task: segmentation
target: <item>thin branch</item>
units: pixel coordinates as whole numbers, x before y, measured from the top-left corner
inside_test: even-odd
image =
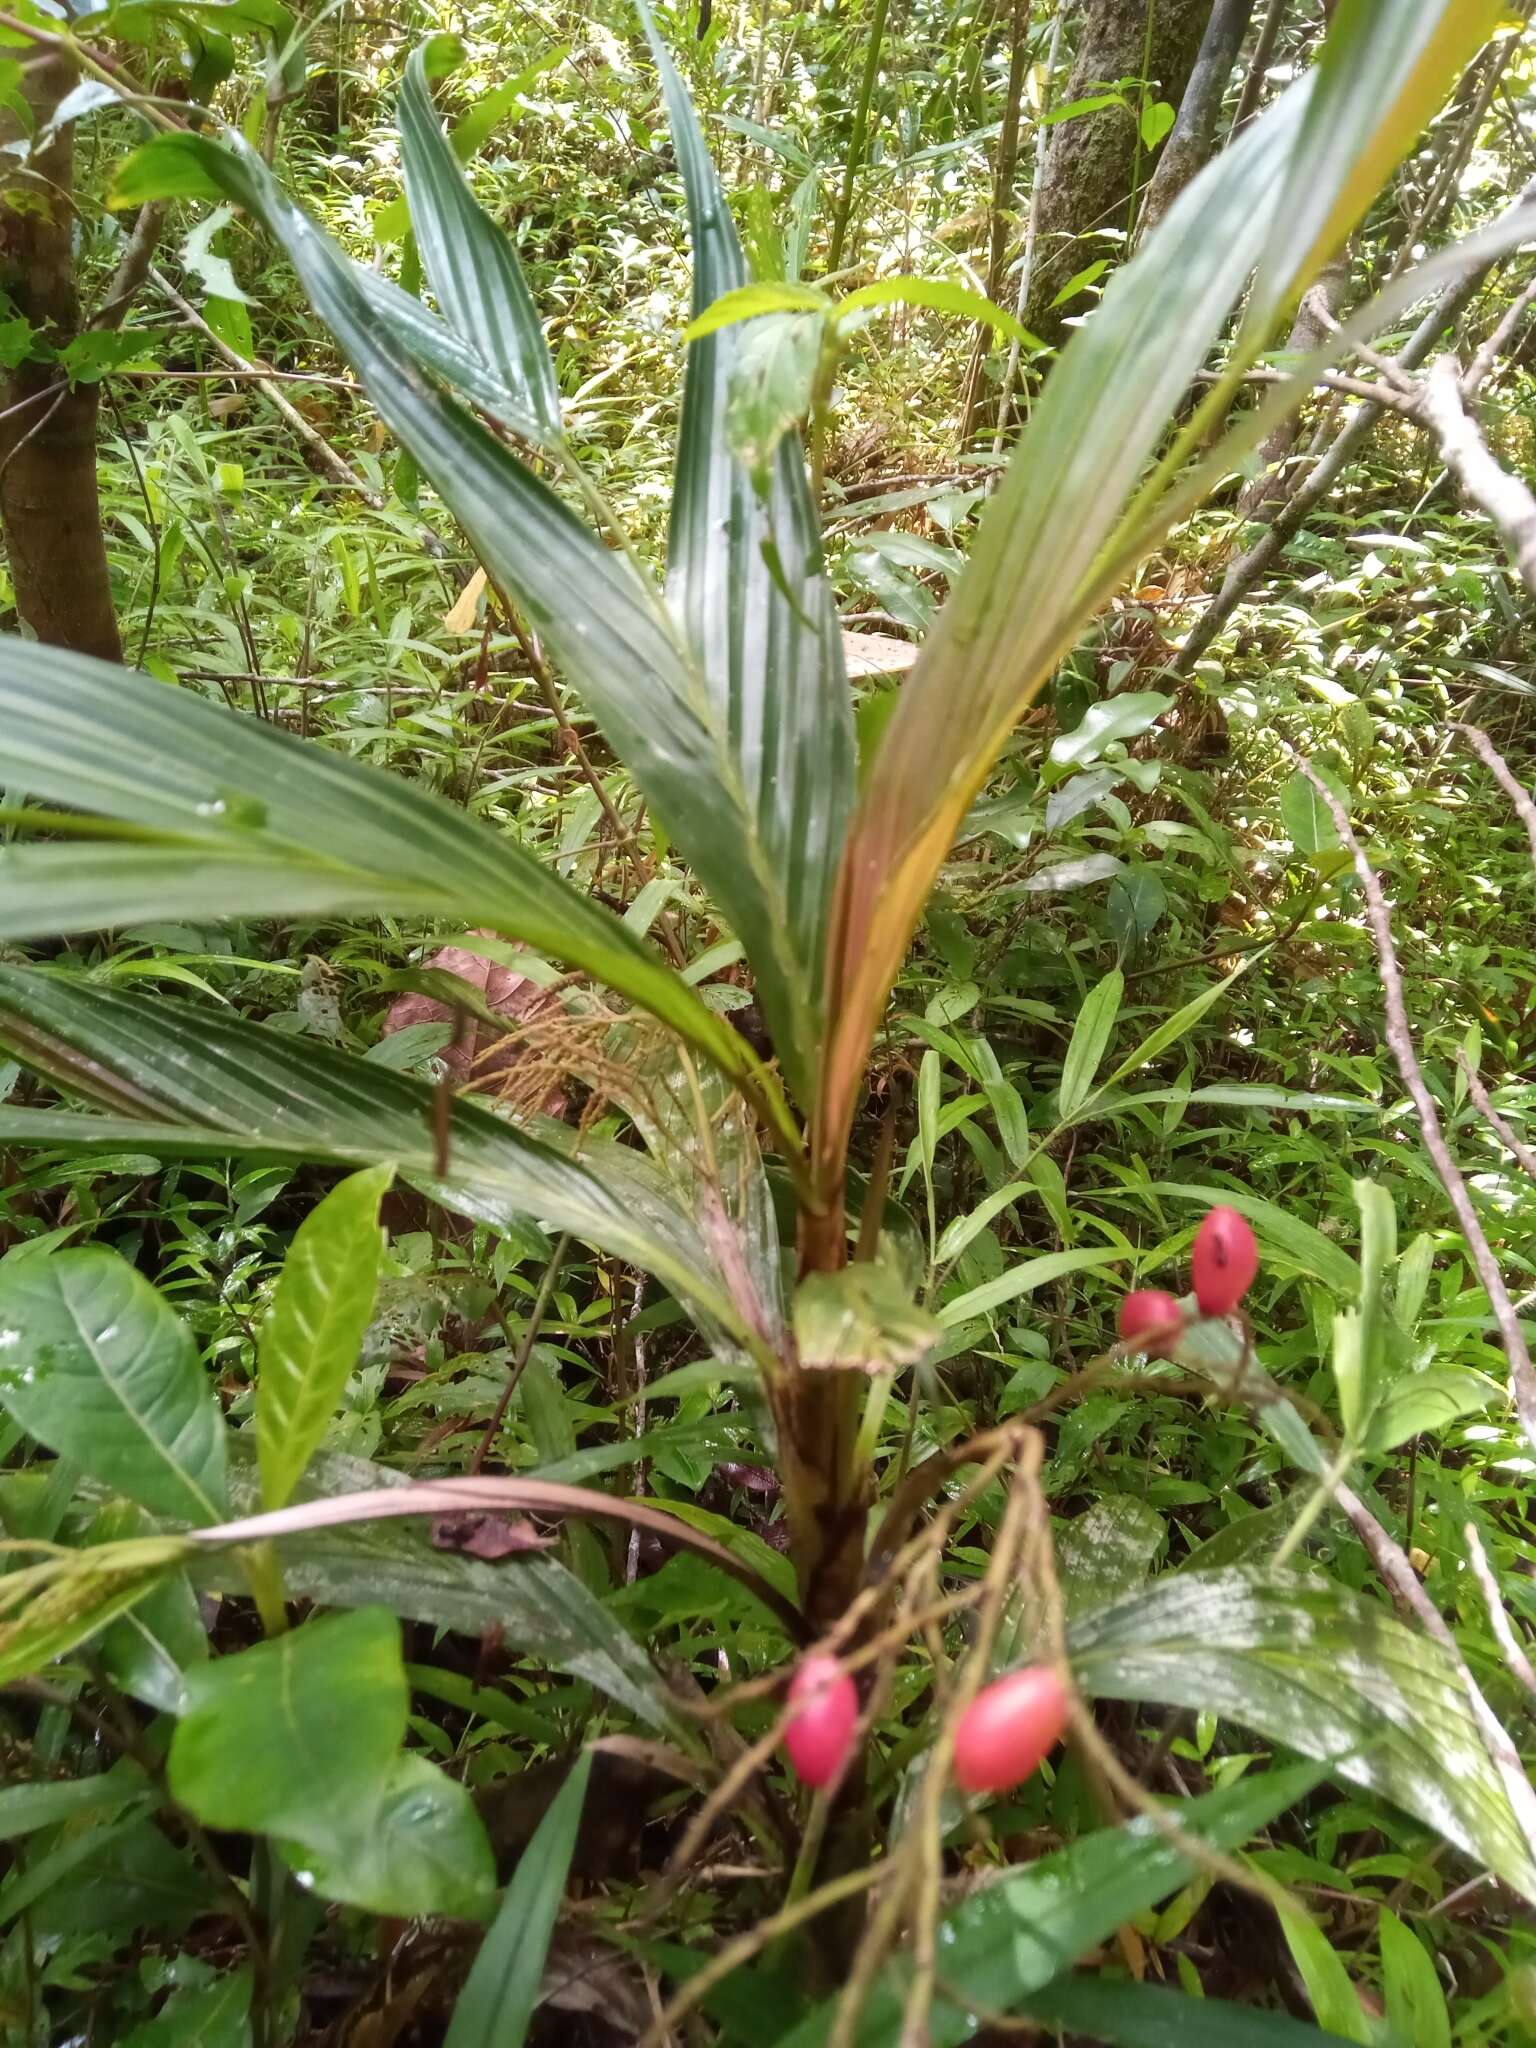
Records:
[[[1522,318],[1536,300],[1536,277],[1533,278],[1509,306],[1496,327],[1478,348],[1462,380],[1462,390],[1467,400],[1473,399],[1494,368],[1495,362],[1508,346]]]
[[[1466,497],[1494,523],[1509,550],[1526,589],[1536,596],[1536,497],[1522,479],[1504,469],[1488,447],[1466,406],[1456,357],[1445,354],[1432,365],[1422,381],[1416,408],[1419,418],[1434,434],[1446,465]]]
[[[1469,1521],[1463,1526],[1469,1563],[1485,1599],[1492,1628],[1503,1652],[1508,1668],[1529,1694],[1536,1699],[1536,1674],[1524,1649],[1516,1637],[1475,1524]]]
[[[1490,1125],[1500,1141],[1513,1156],[1526,1174],[1536,1180],[1536,1153],[1530,1149],[1494,1107],[1480,1076],[1467,1059],[1465,1051],[1458,1052],[1458,1061],[1466,1078],[1470,1095],[1479,1112]]]
[[[513,1395],[527,1366],[547,1312],[570,1242],[568,1231],[558,1238],[547,1261],[517,1354],[509,1370],[503,1392],[471,1459],[468,1469],[471,1475],[478,1475],[482,1470],[485,1458],[501,1426]]]
[[[1462,1175],[1447,1147],[1437,1106],[1425,1082],[1415,1052],[1387,904],[1378,879],[1358,841],[1345,807],[1309,762],[1300,759],[1299,766],[1322,800],[1351,858],[1366,899],[1386,1004],[1386,1038],[1404,1083],[1420,1117],[1424,1143],[1453,1208],[1491,1306],[1509,1362],[1512,1388],[1521,1424],[1528,1441],[1536,1448],[1536,1373],[1517,1314]]]
[[[1255,543],[1229,564],[1220,588],[1195,626],[1172,664],[1172,673],[1187,676],[1234,612],[1283,553],[1291,539],[1334,486],[1392,403],[1389,393],[1377,392],[1350,407],[1342,428]],[[1427,360],[1440,337],[1469,307],[1494,267],[1493,258],[1443,290],[1395,359],[1401,371],[1415,371]],[[1532,179],[1500,217],[1505,223],[1536,200],[1536,181]]]
[[[1479,728],[1465,724],[1457,724],[1452,727],[1465,737],[1504,790],[1526,830],[1533,860],[1536,863],[1536,800],[1518,779],[1501,753],[1496,749],[1486,733]]]
[[[107,297],[87,323],[92,330],[116,330],[121,324],[131,303],[149,274],[167,211],[166,202],[154,201],[141,206],[112,278]]]
[[[252,378],[267,401],[312,450],[334,481],[360,496],[375,510],[383,510],[383,500],[356,474],[327,439],[293,406],[284,393],[271,379],[265,366],[252,363],[225,342],[187,299],[151,263],[148,274],[158,290],[176,307],[185,320],[211,341],[227,362],[237,371]]]

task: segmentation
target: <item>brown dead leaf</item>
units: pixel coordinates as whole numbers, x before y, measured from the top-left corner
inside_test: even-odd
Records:
[[[413,1025],[432,1022],[453,1023],[462,1019],[458,1033],[438,1054],[454,1085],[462,1085],[472,1077],[476,1085],[487,1088],[510,1073],[526,1051],[516,1033],[499,1033],[484,1019],[468,1017],[449,1003],[416,991],[398,995],[387,1013],[381,1035],[388,1036]],[[492,1011],[511,1020],[529,1021],[561,1012],[560,998],[530,978],[460,946],[441,947],[425,964],[430,969],[453,973],[469,984]],[[541,1105],[544,1115],[560,1116],[567,1105],[562,1090],[552,1089]]]
[[[487,586],[487,573],[483,567],[475,571],[450,609],[443,615],[442,624],[445,631],[455,634],[465,634],[475,631],[479,601]]]
[[[448,1512],[433,1517],[430,1526],[430,1540],[435,1549],[468,1555],[486,1562],[499,1562],[510,1556],[549,1549],[557,1539],[542,1534],[524,1517],[510,1518],[489,1512]]]

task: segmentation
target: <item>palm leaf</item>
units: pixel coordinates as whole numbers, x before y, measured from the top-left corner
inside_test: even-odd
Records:
[[[195,1004],[102,988],[59,973],[0,966],[0,1042],[24,1062],[118,1114],[105,1117],[0,1105],[0,1143],[148,1150],[169,1155],[247,1155],[365,1165],[387,1160],[446,1207],[497,1228],[531,1216],[653,1273],[729,1349],[768,1362],[764,1334],[736,1302],[729,1283],[730,1246],[709,1238],[647,1159],[619,1144],[586,1138],[577,1152],[565,1127],[549,1123],[535,1135],[467,1102],[452,1105],[443,1170],[434,1134],[436,1099],[432,1087],[362,1059]]]
[[[1278,306],[1295,293],[1367,203],[1374,184],[1413,142],[1432,103],[1496,20],[1496,0],[1427,0],[1418,8],[1381,8],[1371,0],[1345,0],[1332,30],[1330,55],[1186,189],[1134,260],[1114,276],[1098,312],[1073,339],[1053,373],[980,530],[966,572],[904,687],[861,796],[839,879],[829,975],[833,1034],[817,1116],[816,1171],[824,1187],[837,1178],[867,1048],[924,899],[960,823],[1020,715],[1107,591],[1098,565],[1117,556],[1117,530],[1174,411],[1228,320],[1256,263],[1266,267],[1247,353],[1257,351]],[[1291,250],[1282,282],[1274,268],[1279,245]],[[1328,134],[1327,150],[1311,152],[1317,134]]]
[[[732,327],[699,333],[689,343],[669,542],[667,596],[704,680],[756,828],[745,855],[761,864],[761,888],[773,911],[765,939],[778,953],[777,971],[792,1001],[794,1039],[807,1072],[815,1065],[822,1040],[824,963],[830,900],[855,789],[853,724],[838,621],[822,567],[820,530],[797,437],[780,437],[762,495],[731,448],[725,417],[743,334]],[[725,197],[686,90],[642,0],[641,13],[661,80],[686,194],[693,256],[692,314],[696,320],[721,297],[746,285],[750,276]]]
[[[755,800],[742,779],[746,760],[764,789],[784,765],[776,737],[757,770],[756,741],[743,747],[663,597],[625,556],[608,547],[488,429],[452,400],[432,378],[456,381],[452,347],[420,308],[394,312],[377,279],[347,258],[286,195],[255,151],[231,130],[221,142],[186,132],[162,136],[132,156],[119,172],[113,203],[132,206],[165,192],[231,198],[263,222],[291,259],[312,302],[348,355],[386,423],[431,479],[497,585],[515,599],[589,706],[676,843],[726,912],[753,963],[762,1006],[787,1076],[804,1101],[813,1098],[816,1041],[812,962],[819,961],[830,853],[812,933],[785,886],[800,888],[799,833],[818,844],[820,813],[805,805],[797,778],[784,786],[784,823],[771,848],[765,845]],[[826,757],[845,767],[846,704]],[[478,401],[490,366],[472,349]],[[760,708],[764,743],[776,727],[767,704]],[[743,634],[767,630],[760,615],[742,622]],[[439,190],[417,184],[422,206]]]
[[[456,153],[444,135],[431,101],[428,74],[448,68],[458,51],[451,37],[439,37],[413,52],[407,64],[398,112],[404,173],[413,226],[423,266],[447,323],[499,380],[515,409],[536,423],[537,438],[553,443],[561,437],[560,394],[535,306],[512,244],[474,199]]]
[[[83,655],[0,637],[0,786],[85,809],[136,828],[150,844],[0,848],[0,937],[12,939],[102,928],[152,916],[248,916],[399,911],[493,928],[598,978],[659,1017],[752,1092],[792,1150],[798,1149],[793,1120],[773,1080],[740,1037],[624,924],[504,835],[401,779],[199,698]]]

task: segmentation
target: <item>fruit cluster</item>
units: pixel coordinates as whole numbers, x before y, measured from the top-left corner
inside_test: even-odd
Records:
[[[1031,1666],[1010,1673],[983,1688],[960,1716],[955,1733],[952,1765],[956,1782],[969,1793],[993,1793],[1007,1790],[1030,1775],[1062,1736],[1069,1714],[1069,1696],[1058,1674],[1047,1666]],[[798,1776],[809,1785],[822,1788],[839,1776],[852,1747],[859,1713],[855,1682],[834,1657],[819,1654],[803,1658],[788,1688],[788,1697],[795,1709],[785,1728],[784,1747]]]
[[[959,1717],[953,1745],[953,1777],[969,1793],[998,1793],[1012,1788],[1031,1774],[1060,1739],[1069,1718],[1069,1694],[1057,1672],[1046,1666],[1032,1666],[1011,1672],[984,1687]],[[808,1786],[825,1787],[839,1776],[851,1751],[860,1714],[855,1682],[835,1657],[816,1653],[802,1660],[787,1689],[793,1711],[784,1730],[784,1747],[797,1774]],[[1252,1229],[1238,1210],[1222,1204],[1207,1212],[1196,1233],[1192,1253],[1193,1288],[1198,1312],[1203,1317],[1226,1316],[1237,1307],[1258,1273],[1258,1248]],[[1148,1289],[1129,1293],[1120,1307],[1119,1328],[1122,1340],[1146,1338],[1145,1350],[1158,1356],[1178,1337],[1185,1320],[1180,1300],[1164,1290]]]
[[[1197,1308],[1202,1317],[1223,1317],[1236,1308],[1258,1272],[1258,1246],[1247,1220],[1236,1209],[1222,1204],[1210,1210],[1199,1225],[1192,1249],[1192,1279]],[[1184,1312],[1178,1299],[1164,1290],[1148,1289],[1134,1291],[1124,1298],[1119,1312],[1119,1332],[1122,1340],[1148,1339],[1143,1348],[1153,1356],[1164,1354],[1183,1328]]]

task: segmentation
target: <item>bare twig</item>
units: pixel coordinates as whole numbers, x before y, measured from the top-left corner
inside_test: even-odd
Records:
[[[1447,354],[1433,362],[1421,384],[1416,408],[1419,419],[1434,433],[1444,462],[1465,496],[1494,523],[1509,550],[1526,589],[1536,596],[1536,497],[1522,479],[1502,467],[1486,443],[1465,402],[1457,359]]]
[[[167,209],[166,202],[154,201],[141,206],[116,267],[106,298],[91,317],[88,325],[94,330],[114,330],[119,327],[131,303],[148,275],[159,239]]]
[[[562,1233],[556,1241],[544,1270],[517,1353],[509,1369],[503,1391],[472,1456],[468,1469],[471,1474],[480,1474],[487,1454],[501,1426],[513,1395],[527,1366],[547,1312],[570,1242],[570,1233]]]
[[[1453,727],[1465,737],[1505,791],[1526,830],[1533,861],[1536,862],[1536,800],[1520,782],[1484,731],[1471,725],[1461,724]]]
[[[1536,277],[1534,277],[1511,303],[1497,325],[1476,351],[1461,381],[1463,393],[1469,401],[1474,398],[1492,371],[1497,359],[1507,347],[1524,315],[1536,300]]]
[[[1391,405],[1390,394],[1380,392],[1350,407],[1339,432],[1254,545],[1231,562],[1219,590],[1191,632],[1172,665],[1174,674],[1187,675],[1230,617],[1276,561],[1316,506],[1326,497]],[[1395,359],[1401,371],[1416,371],[1428,358],[1439,339],[1470,305],[1494,266],[1492,259],[1443,290]],[[1508,221],[1536,199],[1536,179],[1526,185],[1501,218]]]
[[[268,373],[266,366],[252,363],[223,340],[196,309],[152,263],[147,272],[157,289],[175,306],[185,320],[211,341],[231,367],[253,381],[259,392],[309,447],[334,481],[358,495],[375,510],[383,510],[383,501],[350,467],[330,442],[296,409]]]
[[[1536,1156],[1495,1108],[1480,1077],[1467,1059],[1464,1052],[1458,1052],[1458,1060],[1467,1081],[1469,1092],[1476,1107],[1505,1147],[1515,1158],[1525,1173],[1536,1179]]]
[[[1529,1694],[1536,1699],[1536,1674],[1524,1649],[1517,1639],[1502,1600],[1497,1582],[1490,1566],[1476,1525],[1469,1521],[1463,1527],[1470,1566],[1482,1592],[1488,1609],[1491,1626],[1503,1652],[1508,1668]]]
[[[1378,878],[1359,843],[1344,805],[1308,761],[1298,763],[1327,809],[1352,861],[1366,899],[1368,916],[1376,948],[1386,1006],[1386,1036],[1396,1064],[1420,1118],[1424,1142],[1453,1209],[1488,1297],[1509,1363],[1515,1403],[1527,1440],[1536,1448],[1536,1374],[1519,1320],[1463,1177],[1446,1144],[1438,1109],[1424,1080],[1414,1047],[1388,909]]]

